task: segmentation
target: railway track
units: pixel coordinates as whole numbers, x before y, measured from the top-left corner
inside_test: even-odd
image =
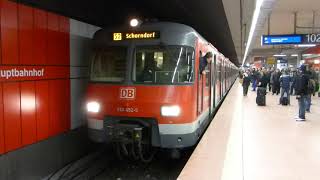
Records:
[[[193,149],[189,149],[182,152],[181,158],[175,160],[170,158],[168,151],[159,151],[155,156],[153,160],[149,163],[145,163],[128,159],[123,160],[119,160],[113,151],[112,147],[103,147],[93,152],[82,158],[72,162],[59,170],[55,172],[43,180],[113,180],[172,180],[176,179],[187,161],[192,153]]]

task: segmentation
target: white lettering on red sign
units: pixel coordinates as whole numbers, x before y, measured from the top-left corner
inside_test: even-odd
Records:
[[[3,78],[10,79],[8,78],[29,77],[43,77],[44,75],[44,69],[34,69],[36,68],[28,69],[25,68],[21,69],[14,68],[12,69],[5,69],[7,70],[1,69],[0,72],[0,77]]]
[[[136,93],[136,92],[135,88],[121,88],[120,91],[120,98],[123,99],[135,99]]]

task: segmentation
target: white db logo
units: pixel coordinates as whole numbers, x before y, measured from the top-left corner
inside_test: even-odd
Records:
[[[120,91],[120,98],[123,99],[135,99],[136,93],[135,95],[136,91],[135,88],[121,88]]]

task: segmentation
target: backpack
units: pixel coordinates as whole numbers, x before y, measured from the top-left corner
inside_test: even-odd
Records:
[[[315,92],[315,81],[313,79],[309,79],[308,84],[308,92],[311,93]]]

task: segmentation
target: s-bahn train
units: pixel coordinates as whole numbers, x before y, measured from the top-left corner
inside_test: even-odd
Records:
[[[96,32],[93,39],[94,51],[91,61],[90,78],[86,96],[87,118],[90,139],[97,142],[111,142],[117,144],[121,152],[127,155],[131,152],[126,148],[133,147],[133,154],[141,154],[143,147],[155,148],[180,149],[195,145],[209,123],[216,109],[237,77],[238,68],[191,27],[182,24],[166,22],[145,23],[135,28],[102,29]],[[213,53],[212,63],[208,64],[204,74],[199,72],[200,58],[209,51]]]

